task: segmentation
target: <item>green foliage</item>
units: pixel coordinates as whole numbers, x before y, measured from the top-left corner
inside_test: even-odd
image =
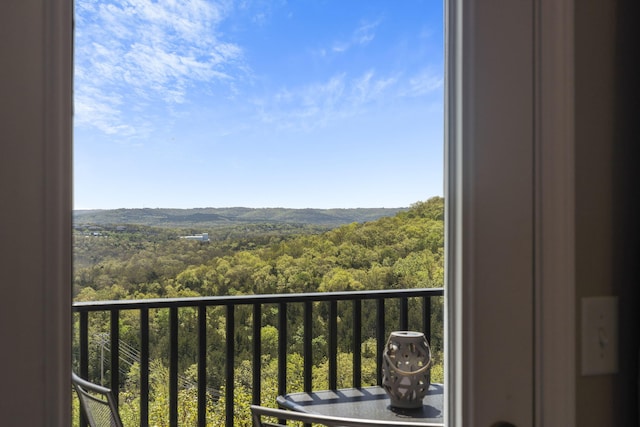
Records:
[[[166,297],[192,291],[197,295],[214,295],[305,292],[340,290],[428,287],[442,286],[444,233],[443,222],[443,199],[437,197],[416,204],[406,211],[370,222],[348,224],[320,234],[278,234],[273,232],[233,238],[210,231],[211,242],[199,242],[180,239],[186,230],[129,225],[125,229],[106,226],[95,236],[85,228],[74,231],[74,296],[77,301],[134,298]]]
[[[179,239],[183,235],[207,230],[162,228],[128,224],[125,228],[104,224],[97,233],[81,226],[74,233],[74,296],[77,301],[155,298],[172,297],[368,290],[401,288],[442,287],[444,282],[444,200],[435,197],[396,214],[361,223],[354,222],[324,231],[306,226],[251,224],[209,230],[210,242],[202,242]],[[234,385],[235,425],[251,425],[248,408],[252,392],[251,359],[259,356],[262,363],[262,403],[274,404],[277,391],[278,307],[263,307],[262,319],[254,319],[250,307],[237,307],[235,314],[235,335],[234,339],[236,381]],[[226,320],[225,307],[208,307],[207,312],[207,349],[208,425],[224,425],[225,392]],[[168,425],[168,381],[169,309],[149,310],[151,373],[150,425]],[[180,376],[179,415],[181,425],[195,425],[196,409],[196,374],[198,313],[190,307],[179,310],[179,368]],[[313,386],[318,389],[328,387],[327,303],[316,303],[313,308]],[[338,386],[352,386],[353,323],[351,303],[340,303],[338,325]],[[89,320],[89,373],[91,378],[110,378],[109,363],[103,363],[104,338],[109,328],[109,313],[93,313]],[[370,385],[376,382],[376,308],[365,301],[362,308],[362,385]],[[121,375],[121,410],[126,425],[137,425],[139,416],[139,364],[134,359]],[[288,308],[288,373],[302,373],[302,304],[291,304]],[[432,303],[432,333],[430,342],[435,363],[432,369],[432,381],[442,382],[443,298],[433,298]],[[139,313],[123,311],[120,315],[120,339],[135,349],[139,348]],[[409,329],[421,329],[422,320],[419,300],[409,300]],[[253,356],[253,321],[260,321],[262,354]],[[392,325],[399,317],[399,305],[386,304],[385,318]],[[289,375],[287,391],[302,391],[302,375]],[[78,352],[78,337],[74,335],[74,355]]]

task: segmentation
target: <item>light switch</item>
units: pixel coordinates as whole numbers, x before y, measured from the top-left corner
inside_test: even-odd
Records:
[[[595,375],[616,373],[618,369],[618,297],[590,297],[582,299],[582,344],[581,348],[582,360],[582,375]]]

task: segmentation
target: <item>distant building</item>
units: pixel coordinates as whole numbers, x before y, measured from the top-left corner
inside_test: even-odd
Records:
[[[209,240],[209,238],[208,233],[201,233],[203,234],[199,234],[188,236],[182,236],[181,238],[189,240],[196,240],[206,242],[210,241]]]

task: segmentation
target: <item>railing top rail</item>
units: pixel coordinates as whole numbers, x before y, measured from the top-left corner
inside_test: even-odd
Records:
[[[418,288],[414,289],[400,289],[330,292],[275,294],[261,294],[226,296],[187,297],[181,298],[166,298],[131,300],[93,301],[73,302],[73,312],[80,312],[114,310],[147,309],[179,307],[220,306],[228,305],[265,304],[289,303],[311,301],[333,301],[356,300],[426,296],[434,297],[444,295],[444,288]]]

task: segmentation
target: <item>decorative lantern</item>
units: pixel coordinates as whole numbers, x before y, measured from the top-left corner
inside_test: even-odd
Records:
[[[430,377],[431,355],[429,345],[423,333],[410,331],[396,331],[391,333],[383,352],[382,369],[382,385],[390,398],[392,407],[405,408],[418,408],[422,406],[424,397],[428,391],[430,383]]]

